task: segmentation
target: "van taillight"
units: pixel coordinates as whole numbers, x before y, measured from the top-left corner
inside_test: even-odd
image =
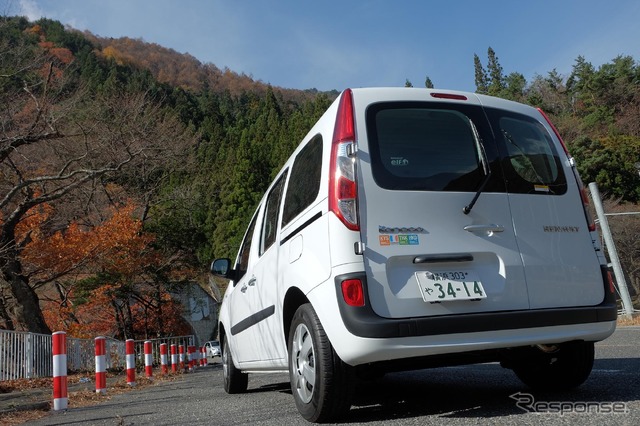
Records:
[[[361,281],[358,279],[351,279],[342,281],[341,285],[343,297],[346,303],[351,306],[357,307],[364,306],[365,303],[363,286]]]
[[[614,281],[612,273],[608,269],[607,274],[607,278],[609,286],[609,289],[610,293],[614,294],[616,293]]]
[[[357,189],[354,157],[355,153],[355,126],[353,114],[353,101],[351,89],[347,89],[343,93],[338,108],[331,152],[329,184],[329,209],[351,230],[360,230],[357,216]]]
[[[546,114],[541,108],[536,108],[541,114],[549,125],[560,142],[565,153],[571,164],[572,171],[580,192],[583,208],[589,231],[592,232],[596,231],[596,225],[588,209],[589,201],[586,189],[575,166],[575,163],[557,129]]]
[[[588,210],[589,200],[587,190],[584,186],[577,172],[574,167],[574,173],[576,174],[576,178],[579,184],[580,190],[584,211],[588,226],[589,231],[592,232],[596,231],[596,224]]]

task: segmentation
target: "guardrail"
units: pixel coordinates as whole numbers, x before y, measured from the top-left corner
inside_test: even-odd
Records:
[[[53,377],[52,335],[0,330],[0,381],[26,378]],[[67,370],[72,371],[95,371],[95,343],[94,339],[67,338]],[[107,337],[105,358],[107,369],[114,370],[125,368],[125,342]],[[160,343],[191,345],[196,344],[194,335],[152,339],[146,339],[152,341],[155,365],[160,365],[159,348]],[[143,348],[144,340],[136,341],[137,365],[144,367],[144,352]]]

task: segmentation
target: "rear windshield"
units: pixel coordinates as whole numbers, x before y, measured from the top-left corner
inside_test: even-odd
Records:
[[[477,191],[485,175],[483,161],[487,163],[493,173],[484,191],[501,192],[551,194],[561,194],[566,192],[566,183],[558,156],[550,136],[543,125],[530,117],[508,111],[447,103],[419,103],[383,103],[372,105],[367,111],[367,129],[370,148],[373,178],[381,188],[397,190],[457,191],[470,192]],[[486,153],[486,158],[482,152],[482,147]]]
[[[404,106],[391,104],[384,107],[378,105],[368,111],[369,140],[372,147],[372,158],[374,178],[379,186],[388,189],[424,190],[445,191],[475,191],[483,176],[479,150],[479,143],[475,135],[472,120],[460,111],[423,107],[430,104],[410,105]]]

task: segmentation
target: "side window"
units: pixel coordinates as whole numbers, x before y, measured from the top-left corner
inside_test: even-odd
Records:
[[[291,172],[291,176],[287,190],[283,212],[282,222],[283,226],[290,222],[316,199],[319,192],[322,166],[322,151],[323,145],[321,135],[317,135],[302,149],[296,157]]]
[[[284,184],[287,173],[285,172],[273,187],[267,198],[261,232],[261,241],[259,254],[261,255],[275,242],[278,222],[279,205],[280,207],[283,192]]]
[[[237,266],[237,282],[246,274],[248,267],[249,257],[253,235],[257,218],[257,212],[253,218],[250,224],[241,247],[239,254],[239,263]]]

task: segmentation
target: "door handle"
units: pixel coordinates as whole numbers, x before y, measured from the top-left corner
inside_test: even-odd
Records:
[[[468,225],[463,228],[466,231],[477,234],[484,234],[491,237],[494,233],[502,232],[504,231],[504,227],[500,225],[494,224],[483,224],[479,225]]]
[[[243,285],[240,290],[243,294],[244,293],[246,292],[248,287],[246,286],[248,285]]]
[[[255,277],[253,277],[248,281],[248,285],[251,286],[255,286],[256,282],[257,281]]]

